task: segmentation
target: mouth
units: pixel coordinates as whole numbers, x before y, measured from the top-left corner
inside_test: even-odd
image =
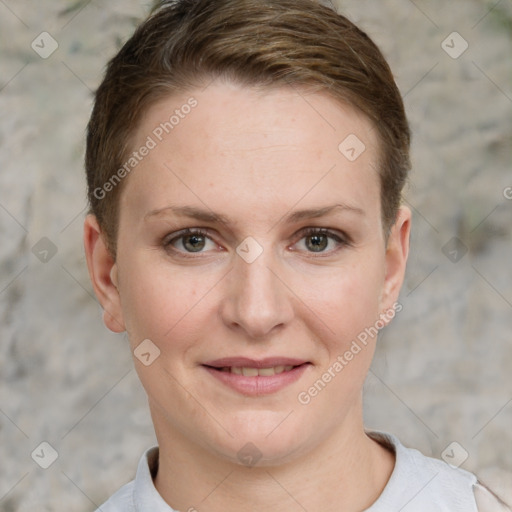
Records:
[[[278,365],[280,366],[275,366],[263,368],[249,367],[231,366],[219,367],[221,368],[211,367],[215,370],[223,372],[228,372],[233,374],[242,375],[247,377],[264,376],[270,376],[283,373],[284,372],[288,372],[297,367],[292,365]]]
[[[304,360],[277,357],[258,360],[246,358],[224,358],[202,364],[209,374],[225,385],[246,396],[256,396],[273,393],[298,380],[311,363]]]

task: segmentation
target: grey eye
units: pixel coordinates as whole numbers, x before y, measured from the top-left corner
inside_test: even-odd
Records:
[[[321,234],[311,235],[306,237],[306,247],[313,252],[320,252],[324,250],[328,245],[328,236]]]
[[[181,237],[183,247],[190,252],[198,252],[204,249],[206,242],[205,237],[201,235],[194,234],[188,235]]]

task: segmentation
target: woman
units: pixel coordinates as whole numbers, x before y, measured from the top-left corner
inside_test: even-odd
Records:
[[[374,43],[346,18],[313,0],[192,0],[161,3],[113,59],[97,92],[88,131],[86,165],[90,206],[84,236],[88,265],[94,289],[104,309],[104,321],[110,330],[128,333],[138,374],[147,393],[158,444],[143,455],[135,478],[101,507],[101,511],[257,511],[265,510],[352,511],[459,511],[506,510],[505,506],[470,473],[403,447],[393,435],[365,431],[362,416],[362,386],[375,349],[378,331],[402,309],[398,299],[408,254],[411,213],[400,201],[408,170],[410,133],[401,98],[388,65]]]

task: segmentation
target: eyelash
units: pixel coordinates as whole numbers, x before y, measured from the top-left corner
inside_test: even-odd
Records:
[[[325,228],[308,227],[302,229],[299,233],[300,237],[298,241],[308,237],[315,236],[324,235],[333,240],[338,244],[338,247],[329,251],[320,251],[316,253],[313,251],[305,251],[318,257],[330,255],[345,246],[350,246],[351,242],[348,236],[344,234],[340,235]],[[163,241],[164,248],[187,258],[196,258],[201,256],[193,256],[194,253],[175,249],[172,244],[175,242],[188,236],[195,235],[209,239],[213,241],[208,231],[201,228],[188,228],[179,232],[170,238],[166,237]],[[203,254],[200,250],[196,253],[199,255]]]

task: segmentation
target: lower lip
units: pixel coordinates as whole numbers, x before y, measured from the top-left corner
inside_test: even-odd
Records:
[[[229,387],[242,394],[248,396],[259,396],[274,393],[280,390],[298,380],[306,370],[310,364],[306,363],[296,367],[291,370],[270,376],[256,376],[252,377],[240,375],[228,372],[217,370],[207,366],[203,366],[211,375]]]

